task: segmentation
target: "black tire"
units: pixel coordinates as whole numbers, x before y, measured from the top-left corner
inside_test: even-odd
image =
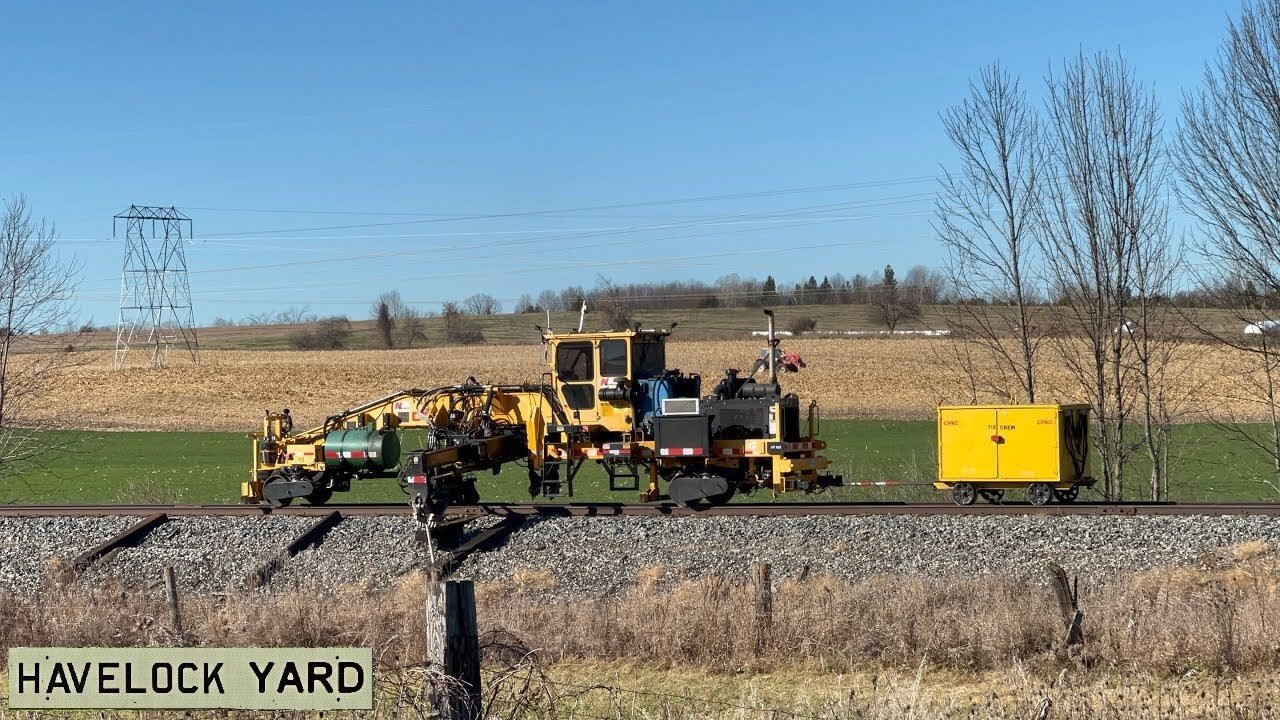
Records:
[[[1028,499],[1031,504],[1037,506],[1042,506],[1047,504],[1053,499],[1054,495],[1052,487],[1046,483],[1032,483],[1027,490]]]
[[[954,484],[951,493],[953,502],[959,506],[970,506],[975,502],[977,495],[977,491],[975,487],[972,483],[964,482]]]
[[[990,504],[998,504],[1002,502],[1004,491],[1003,489],[985,489],[979,491],[979,495],[986,502]]]
[[[1055,490],[1054,493],[1055,497],[1059,502],[1066,503],[1074,502],[1078,498],[1079,492],[1079,488],[1074,486],[1066,490]]]

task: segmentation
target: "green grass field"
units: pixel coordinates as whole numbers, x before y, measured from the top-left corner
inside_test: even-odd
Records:
[[[236,503],[240,482],[248,476],[249,438],[241,433],[164,432],[98,432],[62,431],[42,433],[40,439],[57,448],[36,467],[0,481],[0,504],[149,503]],[[935,472],[934,425],[930,422],[854,420],[826,420],[821,428],[835,472],[858,481],[900,480],[930,482]],[[1280,499],[1280,495],[1259,480],[1270,475],[1266,458],[1221,429],[1206,425],[1186,425],[1176,428],[1175,468],[1171,491],[1174,500],[1254,501]],[[527,501],[525,470],[512,464],[497,476],[485,474],[478,479],[483,498],[494,501]],[[914,486],[887,488],[843,488],[819,497],[831,500],[929,499],[936,496],[930,487]],[[576,480],[576,501],[633,500],[632,493],[609,493],[604,474],[589,463]],[[334,500],[347,502],[398,502],[404,498],[393,479],[358,482],[352,492]],[[1148,471],[1140,456],[1129,477],[1130,497],[1140,497]],[[405,437],[404,447],[418,446],[413,439]],[[764,493],[753,499],[764,501],[771,497]],[[1087,493],[1081,499],[1097,498]]]

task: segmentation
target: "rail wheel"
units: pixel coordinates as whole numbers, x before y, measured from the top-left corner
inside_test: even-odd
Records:
[[[1032,483],[1027,490],[1028,499],[1032,505],[1041,506],[1046,505],[1053,498],[1054,494],[1052,487],[1046,483]]]
[[[993,504],[998,504],[1003,500],[1004,490],[1000,489],[985,489],[983,490],[979,490],[979,494],[986,503]]]
[[[971,505],[975,502],[977,495],[977,491],[975,487],[972,483],[964,482],[953,485],[952,490],[952,499],[955,504],[961,506],[967,506]]]
[[[276,499],[267,498],[267,502],[271,507],[278,508],[288,507],[294,498],[290,498]],[[272,473],[265,482],[264,486],[279,482],[287,482],[289,479],[282,473],[278,471]]]
[[[1080,488],[1073,486],[1066,490],[1055,490],[1054,492],[1055,498],[1060,502],[1067,503],[1074,502],[1078,497]]]

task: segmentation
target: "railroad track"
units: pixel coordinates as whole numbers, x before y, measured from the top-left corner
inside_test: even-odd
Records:
[[[861,502],[851,503],[790,502],[786,503],[738,503],[701,509],[691,509],[672,504],[613,503],[493,503],[451,506],[447,514],[459,517],[499,516],[544,517],[571,516],[605,517],[626,516],[717,517],[726,516],[813,516],[906,515],[1113,515],[1126,516],[1149,515],[1255,515],[1280,516],[1280,503],[1076,503],[1035,506],[1025,503],[979,504],[963,507],[948,503]],[[337,511],[343,516],[372,516],[407,515],[410,511],[406,503],[389,504],[336,504],[279,508],[253,505],[0,505],[0,517],[54,517],[151,516],[161,514],[171,517],[196,516],[260,516],[269,514],[325,517]]]

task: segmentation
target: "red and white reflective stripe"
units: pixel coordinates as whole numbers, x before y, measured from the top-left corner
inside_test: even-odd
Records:
[[[704,456],[706,453],[703,448],[665,448],[660,450],[660,455],[665,456]]]
[[[366,454],[366,451],[348,451],[342,452],[325,450],[325,455],[326,459],[363,459],[367,457],[374,458],[379,457],[376,452]]]
[[[599,448],[585,448],[579,449],[579,453],[584,456],[590,458],[613,457],[632,457],[635,453],[635,448],[628,445],[617,444],[615,445],[605,445]]]
[[[720,451],[720,455],[725,456],[739,456],[746,455],[747,451],[742,448],[722,448]]]
[[[412,484],[425,484],[427,480],[426,476],[420,475],[409,475],[405,478],[407,483]]]
[[[816,444],[811,441],[804,441],[800,442],[784,443],[784,452],[808,451],[816,449]]]
[[[902,481],[863,481],[861,482],[848,482],[844,483],[845,486],[856,487],[887,486],[894,486],[908,484]]]

